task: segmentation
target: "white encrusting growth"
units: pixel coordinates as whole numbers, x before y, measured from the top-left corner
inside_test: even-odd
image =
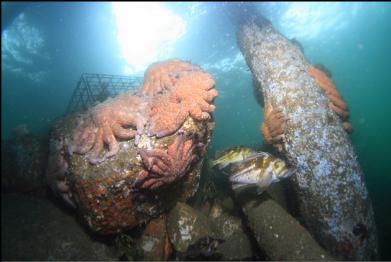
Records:
[[[255,78],[259,82],[260,90],[264,98],[264,104],[271,103],[273,107],[281,108],[288,119],[285,131],[285,140],[283,153],[292,166],[297,170],[293,178],[297,193],[302,216],[306,225],[318,241],[331,253],[335,255],[337,259],[368,260],[377,256],[377,240],[372,208],[369,200],[363,174],[352,145],[339,117],[328,106],[328,99],[314,80],[307,72],[309,65],[299,47],[274,30],[270,24],[258,25],[254,22],[249,22],[242,26],[238,35],[240,47]],[[353,229],[358,224],[364,225],[368,231],[367,237],[360,238],[351,233]],[[351,247],[351,251],[342,252],[337,250],[347,246]]]

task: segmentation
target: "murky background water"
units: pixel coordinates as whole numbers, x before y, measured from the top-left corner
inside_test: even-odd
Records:
[[[38,3],[14,4],[2,3],[2,141],[9,138],[13,129],[22,124],[35,134],[46,134],[53,120],[65,112],[70,98],[81,73],[98,73],[142,76],[145,69],[151,62],[171,58],[179,58],[199,65],[215,77],[219,94],[216,104],[217,109],[214,115],[216,122],[210,153],[212,157],[215,152],[234,145],[262,146],[263,142],[259,127],[263,120],[262,110],[253,95],[251,74],[237,46],[235,27],[221,10],[220,3],[148,3],[135,5],[104,3]],[[294,38],[302,44],[306,58],[312,63],[321,63],[331,70],[335,82],[351,111],[351,122],[355,130],[351,137],[366,177],[369,190],[373,201],[383,258],[391,259],[391,252],[385,248],[391,241],[390,206],[391,170],[390,137],[391,123],[389,115],[391,111],[391,81],[389,76],[391,65],[391,3],[260,3],[256,4],[264,15],[270,19],[278,30],[290,39]]]

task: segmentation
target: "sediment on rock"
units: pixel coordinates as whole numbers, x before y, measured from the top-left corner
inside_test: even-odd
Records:
[[[210,143],[214,122],[212,113],[215,109],[214,100],[218,94],[213,77],[198,66],[179,60],[168,60],[151,66],[147,71],[145,84],[136,92],[126,92],[97,105],[78,115],[69,115],[55,123],[51,137],[51,155],[47,175],[48,184],[55,193],[78,211],[92,230],[102,234],[114,234],[122,232],[157,217],[175,205],[176,201],[187,201],[197,190],[204,156]]]
[[[341,119],[328,106],[328,99],[314,80],[308,73],[309,64],[298,46],[287,39],[275,30],[272,25],[264,20],[249,19],[241,25],[237,35],[240,48],[260,88],[258,92],[262,93],[265,105],[270,103],[276,108],[281,108],[285,116],[290,119],[286,126],[282,153],[291,165],[297,170],[293,178],[301,214],[303,218],[305,225],[321,245],[338,259],[361,260],[373,259],[378,257],[378,251],[376,231],[373,212],[363,173],[348,135],[344,130]]]

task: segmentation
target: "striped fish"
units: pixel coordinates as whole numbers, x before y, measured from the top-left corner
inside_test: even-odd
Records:
[[[230,166],[229,171],[230,175],[229,180],[232,184],[232,188],[236,189],[250,185],[255,185],[259,187],[259,192],[262,192],[273,183],[277,182],[285,178],[289,177],[293,174],[293,170],[289,168],[283,160],[272,155],[268,153],[263,152],[259,152],[254,155],[247,158],[242,161],[235,163]]]
[[[217,166],[220,170],[226,167],[231,164],[241,161],[257,153],[254,149],[248,147],[240,146],[236,146],[231,148],[230,148],[221,152],[217,158],[211,162],[212,166]]]

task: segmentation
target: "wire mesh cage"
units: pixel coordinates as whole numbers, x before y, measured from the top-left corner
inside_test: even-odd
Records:
[[[103,74],[87,73],[83,73],[80,78],[68,104],[67,113],[71,113],[85,110],[92,106],[96,105],[98,103],[102,102],[108,98],[113,97],[121,93],[125,92],[129,90],[136,90],[141,84],[143,80],[143,77],[127,76],[113,75]]]

